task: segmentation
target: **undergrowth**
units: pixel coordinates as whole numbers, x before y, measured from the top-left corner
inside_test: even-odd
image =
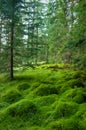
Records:
[[[70,66],[71,65],[50,64],[52,65],[46,64],[48,65],[42,65],[37,67],[33,69],[29,69],[25,71],[21,72],[15,74],[15,80],[10,82],[10,81],[3,76],[0,76],[0,130],[86,130],[86,72],[82,70],[72,70]]]

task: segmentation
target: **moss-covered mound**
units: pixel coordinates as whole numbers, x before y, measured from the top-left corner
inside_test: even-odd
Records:
[[[69,65],[47,64],[46,66],[45,64],[33,69],[29,69],[26,71],[18,73],[15,76],[15,80],[10,82],[10,81],[1,77],[0,78],[0,130],[86,130],[86,72],[82,70],[72,70]]]
[[[19,84],[17,87],[17,88],[19,91],[23,91],[27,89],[29,89],[30,85],[26,83],[21,83],[23,84]]]
[[[2,100],[9,103],[13,103],[21,99],[22,97],[21,93],[17,90],[15,89],[10,90],[6,91],[3,95],[2,93]]]

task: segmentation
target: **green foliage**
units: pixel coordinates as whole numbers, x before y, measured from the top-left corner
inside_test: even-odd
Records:
[[[49,23],[48,28],[48,36],[49,40],[48,41],[49,45],[50,59],[49,59],[51,63],[57,63],[55,62],[66,63],[70,63],[74,64],[74,67],[83,69],[86,65],[86,30],[86,23],[85,10],[86,2],[81,0],[82,1],[76,1],[78,0],[73,1],[73,0],[68,1],[64,0],[63,1],[59,0],[55,0],[51,1],[53,2],[49,1],[48,10],[48,19]],[[70,8],[69,6],[70,4]]]

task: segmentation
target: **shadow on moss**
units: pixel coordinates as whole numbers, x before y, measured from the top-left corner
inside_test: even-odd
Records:
[[[18,117],[16,116],[21,117],[28,117],[29,118],[34,116],[32,115],[35,115],[38,111],[37,107],[36,106],[33,102],[28,101],[27,99],[24,99],[12,105],[9,109],[9,114],[13,117]]]
[[[2,96],[2,100],[9,103],[13,103],[19,101],[22,97],[21,93],[17,90],[15,89],[11,90],[10,90],[3,94]]]
[[[27,89],[30,88],[30,85],[26,83],[23,83],[19,85],[18,84],[17,89],[20,91],[22,91]]]
[[[36,91],[36,95],[41,96],[45,96],[53,94],[58,94],[58,89],[50,84],[41,84],[37,90]]]

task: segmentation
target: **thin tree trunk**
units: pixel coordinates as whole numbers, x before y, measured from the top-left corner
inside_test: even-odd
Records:
[[[13,79],[13,47],[14,35],[13,37],[14,33],[14,29],[12,25],[11,30],[11,53],[10,66],[11,64],[10,73],[10,77],[12,81]]]
[[[46,48],[46,62],[48,65],[49,53],[49,47],[47,43]]]
[[[13,69],[13,59],[14,55],[13,54],[14,40],[14,1],[12,4],[12,17],[11,30],[11,47],[10,52],[11,50],[10,54],[11,52],[10,63],[10,79],[13,80],[14,76],[13,72],[14,74]]]
[[[1,37],[2,33],[2,21],[0,17],[0,52],[1,52],[2,40],[1,42],[2,35]]]

